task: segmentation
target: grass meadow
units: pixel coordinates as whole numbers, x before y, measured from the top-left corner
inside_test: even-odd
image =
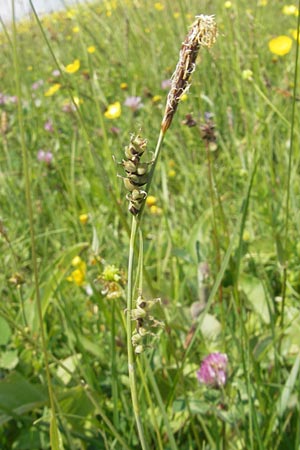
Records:
[[[12,24],[2,23],[0,38],[0,291],[0,448],[4,450],[113,450],[157,449],[162,450],[265,450],[300,450],[300,157],[299,78],[297,74],[299,31],[299,5],[269,0],[160,0],[113,0],[90,3],[39,17],[33,10],[31,18]],[[189,91],[185,92],[163,142],[134,242],[130,234],[137,217],[129,213],[124,166],[125,154],[135,136],[148,140],[143,162],[154,168],[153,159],[173,72],[186,34],[198,14],[215,15],[219,34],[211,49],[200,48]]]

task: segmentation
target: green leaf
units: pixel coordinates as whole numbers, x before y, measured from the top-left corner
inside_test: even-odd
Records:
[[[47,403],[48,398],[44,387],[38,384],[33,384],[28,381],[21,375],[17,372],[15,372],[10,374],[5,378],[0,381],[0,425],[2,425],[11,419],[27,412],[43,406]]]
[[[278,413],[280,417],[282,417],[288,407],[288,404],[291,397],[294,386],[298,376],[300,364],[300,353],[296,358],[293,366],[289,376],[286,381],[285,386],[284,386],[280,397],[277,404]]]
[[[8,324],[4,318],[2,317],[0,317],[0,345],[7,345],[11,336],[11,330]]]
[[[258,278],[246,275],[245,275],[240,278],[239,285],[246,295],[255,312],[258,314],[265,323],[270,323],[270,316],[268,306],[268,301],[264,287],[262,283]]]
[[[7,351],[3,353],[2,354],[0,358],[0,368],[2,368],[7,370],[11,370],[15,368],[19,362],[18,353],[16,350],[11,350],[13,351]]]

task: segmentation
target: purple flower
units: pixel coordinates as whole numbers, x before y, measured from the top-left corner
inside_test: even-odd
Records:
[[[51,121],[52,120],[47,120],[44,125],[44,129],[49,132],[53,132],[54,130],[53,125]]]
[[[11,103],[14,104],[16,104],[18,99],[17,100],[17,96],[13,96],[7,95],[3,93],[0,92],[0,105],[7,105]]]
[[[37,157],[38,161],[43,162],[44,162],[48,165],[50,165],[53,159],[53,156],[52,152],[49,151],[45,152],[44,150],[40,149],[38,152]]]
[[[200,383],[205,384],[212,387],[220,387],[225,385],[226,381],[226,374],[228,359],[227,355],[217,352],[216,353],[212,353],[207,356],[202,362],[200,368],[197,372],[197,377]]]
[[[54,69],[52,72],[52,76],[57,77],[61,76],[60,75],[60,71],[58,69]]]
[[[163,80],[161,83],[161,88],[164,90],[168,90],[171,86],[171,80],[169,79],[165,79],[167,80]]]
[[[31,88],[32,90],[36,90],[44,84],[44,81],[41,79],[37,81],[32,84]]]
[[[141,108],[143,105],[141,102],[141,97],[135,96],[131,96],[127,97],[123,105],[128,107],[134,112]]]

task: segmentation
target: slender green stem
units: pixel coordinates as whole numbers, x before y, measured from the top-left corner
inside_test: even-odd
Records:
[[[132,337],[132,324],[131,315],[133,300],[133,272],[134,254],[135,242],[139,223],[137,218],[134,215],[132,221],[131,234],[129,248],[128,271],[127,308],[127,316],[126,320],[127,332],[127,345],[128,359],[129,381],[130,386],[133,409],[141,446],[143,450],[148,450],[148,446],[146,442],[143,425],[141,420],[138,396],[137,388],[135,355],[134,354],[131,337]]]

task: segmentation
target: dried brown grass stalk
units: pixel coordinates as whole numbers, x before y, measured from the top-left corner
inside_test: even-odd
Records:
[[[174,115],[181,97],[188,89],[190,85],[189,82],[191,75],[195,69],[197,56],[201,46],[210,47],[215,43],[217,35],[217,27],[215,21],[214,16],[202,15],[198,15],[192,25],[181,47],[179,58],[176,68],[171,80],[171,87],[167,98],[167,102],[165,111],[161,126],[162,132],[165,133],[170,126]]]

